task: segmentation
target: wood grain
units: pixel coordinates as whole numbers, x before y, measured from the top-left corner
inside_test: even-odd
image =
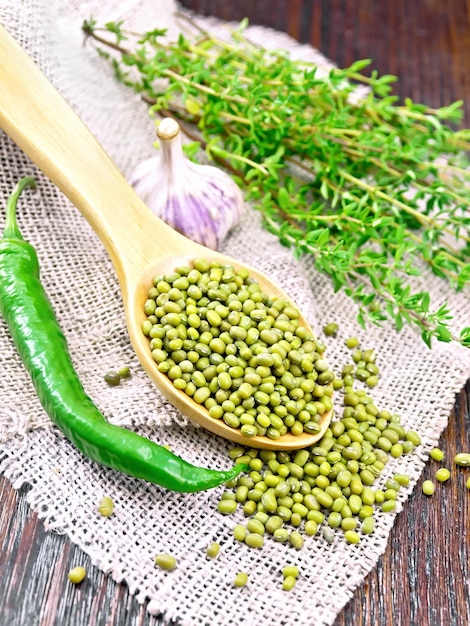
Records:
[[[45,531],[37,515],[31,511],[27,503],[27,489],[21,489],[16,493],[5,478],[0,477],[0,500],[3,506],[0,512],[0,544],[2,548],[0,555],[0,626],[154,626],[160,622],[147,614],[144,605],[140,606],[129,594],[126,586],[117,584],[91,565],[90,559],[64,536]],[[79,586],[72,586],[67,580],[67,572],[76,565],[84,566],[88,573],[87,577]]]
[[[374,68],[381,73],[391,73],[400,77],[395,93],[437,107],[465,97],[465,123],[470,123],[470,4],[464,0],[380,0],[240,0],[230,3],[225,0],[183,0],[182,4],[203,14],[234,21],[248,15],[250,22],[264,24],[285,31],[301,41],[311,43],[339,65],[344,66],[359,58],[372,58]],[[335,626],[466,626],[470,623],[469,563],[470,495],[464,484],[470,471],[453,468],[451,480],[438,488],[431,499],[422,495],[419,484],[397,518],[385,553],[336,620]],[[27,506],[27,490],[14,491],[5,479],[0,478],[0,580],[0,626],[154,626],[161,623],[148,615],[129,594],[126,587],[115,583],[91,565],[88,559],[63,536],[45,532],[40,520]],[[450,460],[456,452],[470,449],[470,383],[459,393],[440,445]],[[80,587],[71,587],[66,580],[67,571],[76,564],[83,564],[90,573]],[[422,478],[433,478],[438,465],[430,461]]]

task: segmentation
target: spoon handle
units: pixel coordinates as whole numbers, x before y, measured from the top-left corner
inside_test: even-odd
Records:
[[[128,279],[134,268],[135,278],[139,278],[142,265],[148,260],[155,261],[173,254],[188,245],[188,240],[174,231],[152,213],[140,199],[98,142],[85,125],[42,73],[38,67],[0,24],[0,126],[46,175],[70,200],[88,221],[102,241],[110,256],[119,277],[126,275]]]

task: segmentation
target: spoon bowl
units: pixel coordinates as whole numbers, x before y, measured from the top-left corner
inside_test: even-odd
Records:
[[[167,400],[191,420],[217,435],[246,446],[277,450],[298,449],[312,445],[322,437],[331,420],[331,411],[322,416],[319,433],[296,436],[287,434],[275,440],[262,436],[248,438],[222,421],[211,418],[204,406],[198,404],[182,391],[176,389],[168,377],[159,371],[151,355],[148,338],[142,333],[141,326],[145,318],[144,305],[154,277],[159,274],[169,274],[176,267],[190,264],[197,256],[232,265],[236,269],[247,269],[266,294],[290,300],[286,294],[263,274],[243,263],[191,241],[171,228],[152,213],[137,195],[93,135],[28,56],[0,24],[0,126],[79,210],[99,236],[109,255],[116,271],[122,293],[129,336],[134,349],[144,369]],[[299,322],[313,334],[302,314]]]

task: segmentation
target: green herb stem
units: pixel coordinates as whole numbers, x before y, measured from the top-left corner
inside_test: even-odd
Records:
[[[164,31],[154,30],[140,35],[123,30],[121,22],[109,23],[99,29],[92,19],[82,26],[87,36],[98,44],[100,54],[109,59],[118,79],[136,91],[149,105],[151,115],[172,115],[182,122],[183,131],[201,147],[209,158],[227,169],[246,192],[247,199],[262,213],[264,226],[299,255],[312,255],[316,268],[330,277],[336,289],[343,289],[359,305],[358,321],[381,324],[390,319],[399,330],[406,323],[420,330],[425,342],[455,339],[470,347],[470,329],[464,327],[457,338],[449,330],[451,315],[446,305],[432,312],[429,293],[412,293],[408,280],[421,272],[424,263],[453,288],[461,289],[470,282],[470,244],[469,131],[451,128],[461,120],[461,102],[435,109],[408,99],[399,104],[391,90],[396,77],[363,72],[371,62],[363,59],[344,69],[318,68],[315,64],[291,59],[285,51],[267,51],[245,37],[245,20],[226,42],[201,29],[192,19],[180,14],[196,34],[167,44],[162,37]],[[158,87],[164,77],[166,88]]]

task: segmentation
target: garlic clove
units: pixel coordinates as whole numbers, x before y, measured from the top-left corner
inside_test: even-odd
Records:
[[[157,129],[157,135],[160,141],[160,149],[157,156],[146,160],[138,165],[131,176],[130,183],[149,209],[169,225],[189,238],[212,249],[219,249],[226,235],[239,221],[243,211],[244,203],[241,191],[231,177],[220,169],[211,165],[203,165],[192,162],[184,155],[179,124],[173,118],[164,118]]]

